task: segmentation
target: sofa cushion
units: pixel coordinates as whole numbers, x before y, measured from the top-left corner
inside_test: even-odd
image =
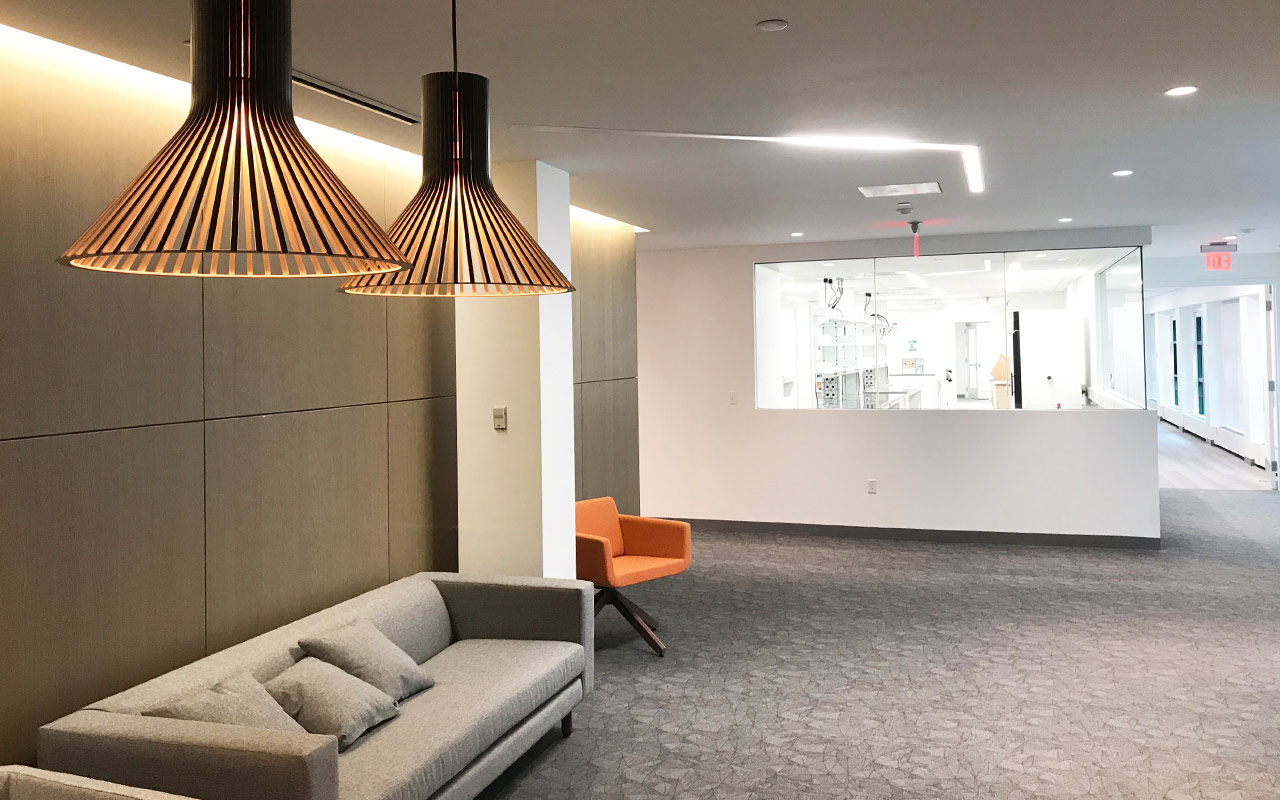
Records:
[[[148,716],[236,725],[282,731],[302,733],[303,729],[280,705],[260,683],[247,673],[237,673],[207,689],[202,689],[175,697],[157,706],[144,710],[143,714]]]
[[[347,748],[369,729],[396,716],[399,712],[394,700],[378,689],[326,662],[308,656],[266,684],[267,691],[308,733],[338,736],[339,751]]]
[[[329,663],[377,688],[398,701],[431,687],[434,683],[425,670],[367,620],[359,618],[347,624],[322,633],[299,639],[299,646],[309,655]]]
[[[613,558],[614,580],[613,586],[620,588],[681,573],[689,566],[685,559],[632,555]]]
[[[582,673],[586,653],[580,644],[558,641],[475,640],[456,642],[424,665],[436,681],[435,687],[402,703],[400,718],[363,738],[339,757],[340,798],[367,800],[405,800],[429,797],[515,726]]]

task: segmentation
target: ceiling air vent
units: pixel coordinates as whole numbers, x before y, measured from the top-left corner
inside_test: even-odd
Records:
[[[867,198],[886,197],[894,197],[910,195],[933,194],[941,194],[941,189],[939,183],[935,182],[922,183],[894,184],[864,187],[859,187],[859,191]]]

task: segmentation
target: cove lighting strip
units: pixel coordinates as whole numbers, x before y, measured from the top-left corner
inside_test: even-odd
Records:
[[[127,86],[154,99],[175,104],[185,110],[190,104],[191,91],[189,82],[163,75],[0,24],[0,51],[15,54],[22,63],[43,63],[53,68],[66,71],[70,77],[79,76],[113,84],[117,87]],[[306,138],[315,145],[347,150],[417,174],[423,168],[420,155],[299,117],[297,121]],[[627,224],[581,208],[570,206],[572,214]],[[632,225],[635,233],[647,233],[648,229]]]
[[[587,221],[610,223],[624,225],[630,225],[635,233],[645,233],[650,232],[649,229],[613,218],[576,206],[570,205],[570,211],[571,217],[575,217]]]
[[[516,124],[512,128],[557,132],[589,132],[622,134],[648,137],[761,142],[806,147],[868,152],[942,151],[960,154],[970,193],[983,193],[986,188],[980,149],[978,145],[933,143],[890,137],[827,135],[756,136],[746,135],[630,130],[575,126],[553,126]]]
[[[41,62],[74,76],[131,88],[155,99],[180,104],[184,111],[190,104],[191,91],[189,82],[156,73],[0,24],[0,50],[17,55],[20,62],[31,63]],[[421,156],[303,118],[296,118],[300,128],[312,144],[324,144],[356,151],[365,156],[397,164],[416,173],[421,170]]]

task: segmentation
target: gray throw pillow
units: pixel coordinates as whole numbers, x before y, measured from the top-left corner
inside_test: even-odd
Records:
[[[376,688],[332,665],[313,657],[306,657],[265,684],[266,689],[285,711],[310,733],[337,736],[340,751],[346,749],[369,729],[398,715],[399,710],[393,698]]]
[[[207,689],[173,698],[154,708],[142,711],[143,715],[194,721],[213,722],[297,733],[301,733],[305,730],[285,711],[259,682],[246,672],[231,676]]]
[[[433,686],[434,682],[427,672],[368,620],[359,618],[347,624],[321,634],[300,639],[298,644],[306,654],[325,661],[366,682],[399,701]]]

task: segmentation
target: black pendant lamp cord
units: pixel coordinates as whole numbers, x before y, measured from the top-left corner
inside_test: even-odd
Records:
[[[452,42],[453,64],[453,70],[455,74],[455,85],[457,84],[458,62],[457,29],[457,0],[452,0]]]

